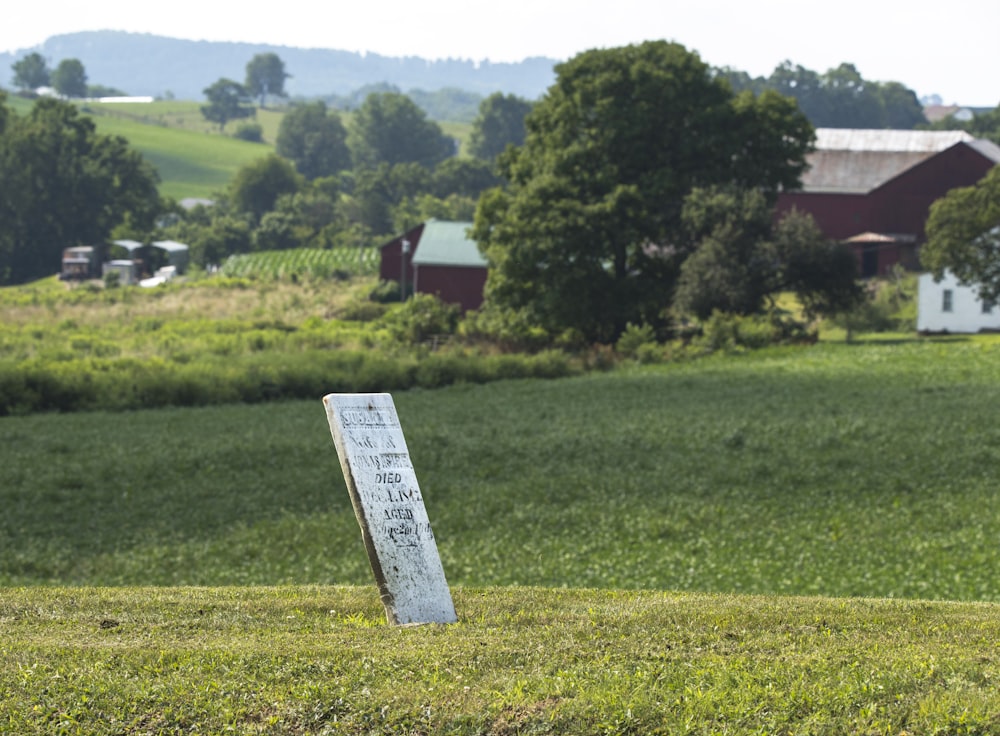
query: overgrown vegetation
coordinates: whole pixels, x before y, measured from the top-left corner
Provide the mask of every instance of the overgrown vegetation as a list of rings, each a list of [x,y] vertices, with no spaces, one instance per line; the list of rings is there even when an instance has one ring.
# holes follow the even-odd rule
[[[6,317],[0,328],[0,415],[57,410],[130,409],[174,405],[189,406],[311,397],[330,391],[401,390],[416,386],[433,387],[462,381],[481,382],[521,376],[554,377],[578,372],[580,364],[565,353],[499,354],[494,349],[450,342],[458,324],[458,312],[425,295],[391,307],[368,300],[375,284],[371,278],[347,281],[363,251],[294,251],[246,256],[222,268],[243,276],[220,276],[155,289],[79,287],[71,291],[54,279],[0,292],[0,305]],[[370,256],[361,269],[372,269]]]

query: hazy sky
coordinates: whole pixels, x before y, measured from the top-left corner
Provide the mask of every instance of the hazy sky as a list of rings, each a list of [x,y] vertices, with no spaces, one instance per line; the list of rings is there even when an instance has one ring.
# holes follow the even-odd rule
[[[225,3],[209,0],[173,0],[169,3],[128,0],[48,0],[20,4],[0,25],[0,52],[33,47],[52,35],[85,30],[125,30],[198,40],[261,42],[278,45],[375,52],[384,55],[517,61],[533,55],[566,59],[585,49],[617,46],[652,39],[674,40],[699,53],[708,64],[745,70],[754,76],[767,75],[784,59],[821,73],[845,61],[853,63],[867,80],[902,82],[921,96],[937,93],[948,103],[993,107],[1000,103],[1000,3],[996,0],[951,0],[943,3],[926,0],[838,0],[832,3],[809,0],[510,0],[284,0],[272,3]]]

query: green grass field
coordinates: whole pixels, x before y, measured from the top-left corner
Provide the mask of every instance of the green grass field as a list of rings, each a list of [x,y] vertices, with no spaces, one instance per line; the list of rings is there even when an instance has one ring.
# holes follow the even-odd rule
[[[203,279],[155,290],[69,288],[53,279],[0,291],[0,351],[7,376],[33,365],[76,377],[67,386],[118,383],[131,393],[156,365],[190,369],[211,392],[224,394],[232,373],[257,381],[300,364],[323,377],[310,400],[149,410],[0,417],[0,732],[21,733],[764,733],[993,733],[1000,722],[997,565],[1000,518],[993,477],[1000,444],[989,407],[996,402],[999,337],[920,340],[901,335],[713,356],[554,380],[519,380],[397,392],[395,398],[461,620],[455,626],[397,630],[386,626],[319,398],[341,374],[328,368],[360,346],[387,365],[410,359],[379,337],[385,327],[336,318],[357,310],[374,281]],[[413,369],[433,373],[443,367],[430,355]]]
[[[992,473],[1000,452],[1000,433],[988,408],[1000,397],[995,371],[1000,342],[978,340],[942,343],[822,345],[552,381],[529,380],[400,393],[397,403],[451,580],[462,585],[525,585],[999,601],[1000,509]],[[315,400],[193,409],[0,418],[2,446],[0,582],[5,584],[170,585],[365,583],[368,573],[318,395]]]
[[[999,503],[994,489],[1000,437],[990,409],[999,399],[996,337],[784,348],[548,381],[522,380],[398,393],[395,399],[461,621],[455,626],[389,629],[381,610],[320,401],[0,418],[0,690],[0,729],[16,733],[494,733],[996,733],[1000,728]]]
[[[151,162],[161,177],[160,193],[174,198],[197,197],[209,198],[224,189],[239,168],[256,159],[265,156],[273,150],[271,145],[243,141],[211,131],[184,124],[170,125],[171,115],[166,112],[149,118],[102,114],[95,115],[94,119],[99,133],[122,136]],[[91,108],[119,106],[91,104]],[[173,106],[193,103],[169,103]],[[138,104],[124,107],[140,107]]]
[[[876,600],[849,600],[524,588],[456,588],[454,594],[459,624],[395,629],[385,628],[377,598],[367,587],[298,587],[288,588],[149,588],[127,589],[37,588],[3,592],[0,610],[0,730],[14,734],[574,734],[990,734],[998,731],[1000,610],[995,605]]]
[[[281,108],[258,109],[251,121],[261,125],[264,143],[252,143],[232,138],[231,133],[248,120],[231,121],[221,133],[217,125],[206,122],[200,112],[201,103],[188,101],[155,101],[151,103],[104,103],[88,102],[83,106],[85,111],[93,116],[99,132],[123,136],[156,167],[162,179],[160,189],[163,194],[174,198],[199,197],[209,198],[226,187],[237,170],[247,163],[272,151],[284,112]],[[467,123],[441,123],[444,132],[459,141],[460,148],[464,146],[472,126]],[[340,112],[341,119],[347,124],[352,114]]]

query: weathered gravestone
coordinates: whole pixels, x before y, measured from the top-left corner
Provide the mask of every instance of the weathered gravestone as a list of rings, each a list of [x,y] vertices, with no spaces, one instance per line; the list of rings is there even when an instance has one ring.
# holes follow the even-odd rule
[[[396,625],[416,623],[452,623],[457,618],[432,531],[392,398],[388,393],[374,394],[329,394],[323,399],[335,445],[365,545],[389,623]]]

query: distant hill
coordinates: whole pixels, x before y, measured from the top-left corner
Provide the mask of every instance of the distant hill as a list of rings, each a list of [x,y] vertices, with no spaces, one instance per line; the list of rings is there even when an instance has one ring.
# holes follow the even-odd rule
[[[90,83],[118,88],[132,95],[173,96],[178,99],[203,100],[203,90],[222,76],[243,82],[246,64],[255,54],[276,52],[291,75],[285,89],[292,96],[316,97],[348,94],[362,86],[387,83],[404,90],[418,89],[432,91],[453,87],[486,96],[498,91],[532,100],[540,97],[555,78],[553,68],[558,60],[538,57],[515,63],[495,63],[456,59],[433,61],[415,57],[392,57],[326,49],[304,49],[263,44],[179,40],[155,35],[112,31],[90,31],[53,36],[37,47],[0,54],[0,86],[11,87],[11,65],[30,52],[42,53],[52,69],[63,59],[74,58],[83,63]]]

